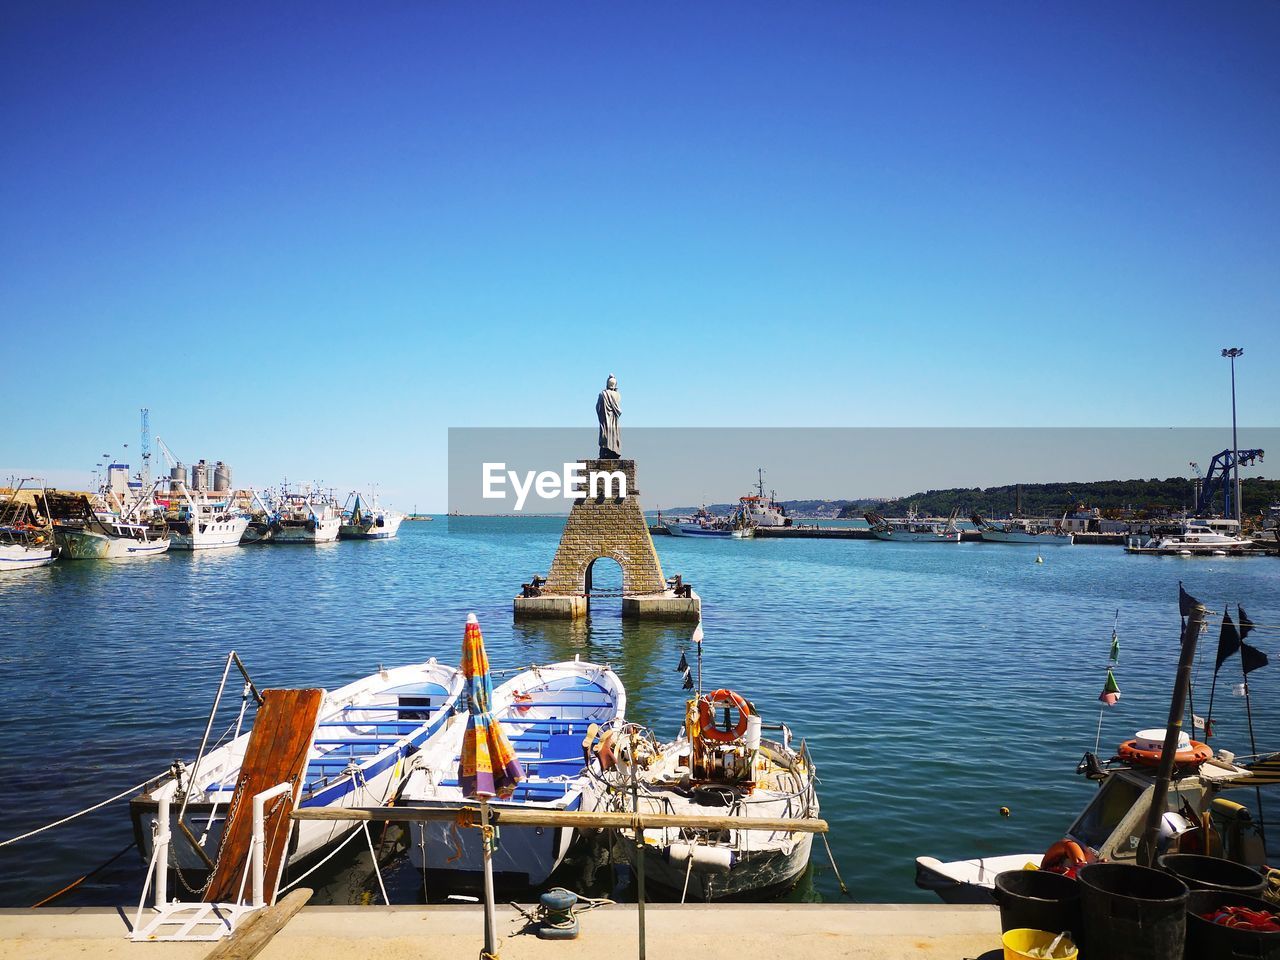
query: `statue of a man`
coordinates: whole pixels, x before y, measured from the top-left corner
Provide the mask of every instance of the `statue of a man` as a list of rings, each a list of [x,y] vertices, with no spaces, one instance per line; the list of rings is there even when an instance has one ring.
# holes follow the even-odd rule
[[[599,423],[599,459],[620,459],[620,432],[618,422],[620,415],[620,396],[617,389],[617,382],[614,376],[610,375],[607,380],[606,387],[598,396],[596,410]]]

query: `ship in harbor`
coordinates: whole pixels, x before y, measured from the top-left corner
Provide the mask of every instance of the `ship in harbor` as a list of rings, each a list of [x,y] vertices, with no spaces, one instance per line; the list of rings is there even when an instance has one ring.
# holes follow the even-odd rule
[[[0,505],[0,572],[34,568],[52,564],[58,555],[58,549],[44,496],[43,484],[24,493],[23,488],[28,480],[24,478]]]
[[[46,491],[45,497],[57,545],[62,556],[71,559],[135,559],[162,554],[168,551],[172,543],[163,515],[139,510],[122,513],[114,513],[101,504],[95,504],[87,494]]]
[[[183,484],[167,501],[173,515],[167,520],[174,550],[195,550],[228,548],[239,546],[250,520],[235,504],[229,494],[211,497],[205,492],[192,492]]]
[[[973,513],[971,520],[979,532],[983,542],[1017,544],[1032,544],[1043,546],[1071,545],[1074,541],[1074,535],[1065,531],[1052,522],[1016,517],[1001,521],[987,520],[977,513]]]
[[[888,519],[876,512],[867,512],[864,516],[872,532],[877,539],[898,542],[960,542],[961,535],[956,523],[958,507],[945,520],[934,518],[920,518],[911,510],[905,519]]]
[[[394,538],[405,518],[403,514],[382,507],[375,496],[367,498],[358,493],[353,493],[354,501],[350,508],[343,510],[339,534],[339,539],[361,539],[366,540]]]
[[[331,495],[305,488],[298,492],[283,491],[277,499],[271,543],[292,543],[315,544],[335,541],[338,537],[341,524],[341,507]]]
[[[1253,541],[1239,535],[1239,525],[1232,519],[1219,519],[1188,518],[1180,523],[1177,531],[1146,537],[1131,537],[1125,548],[1127,552],[1137,554],[1176,556],[1214,556],[1245,555],[1254,549]]]
[[[788,527],[792,525],[792,519],[787,516],[785,508],[776,500],[776,491],[772,491],[766,496],[763,480],[763,468],[758,468],[758,476],[755,493],[740,498],[738,511],[744,523],[754,527]]]

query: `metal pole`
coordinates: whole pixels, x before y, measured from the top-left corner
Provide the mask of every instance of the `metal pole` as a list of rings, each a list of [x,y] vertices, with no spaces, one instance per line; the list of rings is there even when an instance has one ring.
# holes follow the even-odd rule
[[[637,824],[634,829],[636,850],[635,855],[638,915],[639,960],[645,960],[646,954],[645,909],[645,865],[646,849],[643,825]],[[632,778],[632,791],[633,813],[638,815],[638,774],[636,729],[633,724],[630,733],[630,762]]]
[[[1231,365],[1231,378],[1233,437],[1233,472],[1232,487],[1233,517],[1239,525],[1242,517],[1241,492],[1239,474],[1239,450],[1238,445],[1234,365],[1234,360],[1245,352],[1243,348],[1233,347],[1222,350],[1222,356],[1229,358]]]
[[[484,906],[485,944],[483,957],[498,957],[495,921],[495,898],[491,856],[492,852],[492,830],[489,819],[488,799],[482,796],[479,800],[484,878]]]
[[[168,796],[162,796],[158,803],[156,832],[153,837],[153,856],[155,863],[155,905],[157,910],[161,910],[168,900],[169,853],[171,836],[171,802]]]
[[[1183,713],[1189,687],[1199,633],[1203,625],[1206,611],[1202,604],[1196,603],[1189,612],[1183,631],[1181,652],[1157,775],[1146,823],[1137,853],[1138,864],[1150,867],[1154,866],[1157,849],[1159,828],[1165,811],[1169,785],[1172,778],[1179,737],[1182,731]]]

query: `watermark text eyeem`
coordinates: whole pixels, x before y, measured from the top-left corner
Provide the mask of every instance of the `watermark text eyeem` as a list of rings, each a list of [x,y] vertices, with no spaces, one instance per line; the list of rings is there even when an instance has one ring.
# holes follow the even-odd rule
[[[560,473],[549,470],[520,472],[507,469],[506,462],[483,462],[482,467],[482,496],[486,499],[507,499],[509,486],[515,497],[514,509],[521,512],[531,492],[541,500],[572,500],[587,496],[593,498],[625,498],[627,494],[627,483],[624,471],[592,471],[588,474],[584,462],[565,462]]]

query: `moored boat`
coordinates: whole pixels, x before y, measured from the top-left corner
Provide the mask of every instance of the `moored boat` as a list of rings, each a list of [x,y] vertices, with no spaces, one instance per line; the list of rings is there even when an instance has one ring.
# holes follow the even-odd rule
[[[583,736],[593,724],[607,729],[617,725],[625,714],[626,695],[621,681],[610,667],[576,660],[529,668],[502,684],[493,693],[492,712],[515,749],[526,774],[510,797],[489,800],[489,809],[499,812],[505,808],[579,810],[589,783],[584,766]],[[454,822],[414,822],[409,852],[413,867],[455,887],[478,886],[484,868],[479,831],[458,829]],[[496,882],[508,886],[535,886],[542,883],[563,860],[576,832],[568,827],[547,828],[503,826],[501,842],[491,857]],[[416,753],[396,806],[455,806],[465,800],[457,779],[464,731],[461,726]]]
[[[978,529],[983,542],[1047,546],[1071,545],[1074,541],[1074,535],[1061,529],[1059,525],[1043,521],[1035,521],[1022,518],[1013,518],[1002,521],[990,521],[975,512],[970,519]]]
[[[122,515],[95,508],[87,495],[47,491],[46,496],[56,541],[62,555],[69,559],[133,559],[159,555],[167,552],[172,545],[162,516]]]
[[[351,509],[343,511],[342,520],[339,530],[339,539],[389,539],[395,537],[400,526],[405,518],[403,514],[382,507],[374,497],[367,501],[357,492]]]
[[[681,518],[665,521],[665,526],[672,535],[680,537],[696,537],[714,539],[747,539],[753,536],[754,526],[744,521],[740,512],[733,517],[718,517],[711,514],[704,505],[691,517]]]
[[[1017,853],[944,862],[931,855],[916,858],[916,885],[951,903],[991,903],[996,875],[1004,871],[1029,867],[1072,873],[1083,863],[1100,861],[1134,863],[1155,790],[1157,767],[1163,749],[1164,729],[1144,730],[1121,745],[1113,765],[1105,765],[1088,753],[1076,771],[1100,782],[1100,788],[1060,839],[1052,842],[1044,852]],[[1239,794],[1231,801],[1222,796],[1224,792],[1280,782],[1276,775],[1280,762],[1275,756],[1248,767],[1237,763],[1234,754],[1221,750],[1215,757],[1207,746],[1180,734],[1175,777],[1169,788],[1160,836],[1163,852],[1213,852],[1227,859],[1260,869],[1266,858],[1256,820],[1245,806],[1251,795]]]
[[[42,487],[24,492],[23,488],[28,479],[24,478],[0,506],[0,572],[35,568],[52,564],[59,554]]]
[[[1254,542],[1235,533],[1214,528],[1214,521],[1197,518],[1183,520],[1176,532],[1143,538],[1131,537],[1126,545],[1126,552],[1137,554],[1189,556],[1235,556],[1246,555],[1254,550]]]
[[[179,484],[170,499],[170,507],[174,514],[167,520],[174,550],[188,550],[219,549],[239,546],[251,519],[235,506],[229,493],[219,498],[210,498],[206,492],[192,492],[183,484]],[[174,495],[179,500],[173,504]]]
[[[462,721],[455,710],[464,684],[460,670],[433,660],[384,670],[325,694],[307,760],[298,806],[303,808],[383,805],[392,797],[403,779],[408,757]],[[188,765],[180,761],[150,782],[129,802],[134,832],[144,859],[151,858],[151,825],[162,797],[171,801],[175,825],[179,815],[206,855],[215,860],[224,824],[251,733],[237,736]],[[325,850],[359,825],[354,821],[300,821],[289,849],[288,864],[296,864]],[[208,864],[186,839],[171,844],[170,861],[202,878]]]
[[[904,520],[888,519],[876,512],[868,512],[863,515],[876,539],[895,542],[944,542],[959,543],[961,536],[955,522],[958,510],[954,510],[945,521],[938,519],[919,519],[911,511]]]
[[[335,541],[338,537],[341,521],[339,505],[330,496],[308,490],[296,493],[284,492],[275,504],[276,511],[272,528],[271,543],[296,543],[315,544]]]
[[[589,769],[593,778],[592,799],[595,810],[634,812],[633,785],[640,812],[698,816],[816,819],[819,815],[815,767],[803,746],[796,750],[786,724],[772,726],[781,733],[778,740],[762,738],[762,722],[754,707],[736,692],[722,689],[688,701],[684,728],[676,740],[660,745],[650,733],[629,725],[597,743]],[[809,863],[813,834],[798,831],[669,827],[644,829],[645,879],[684,899],[706,900],[763,895],[784,891],[794,885]],[[633,861],[638,854],[634,830],[619,830],[622,851]]]

